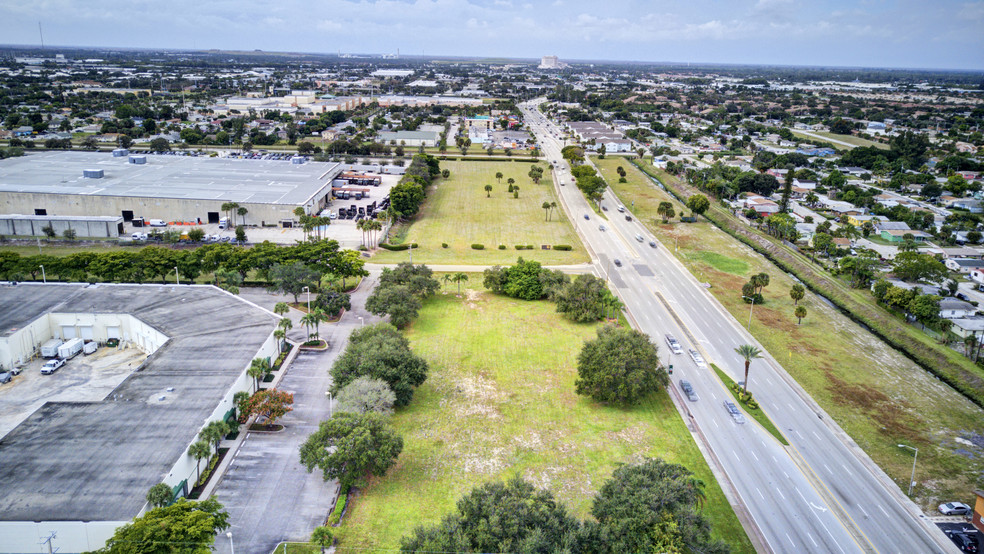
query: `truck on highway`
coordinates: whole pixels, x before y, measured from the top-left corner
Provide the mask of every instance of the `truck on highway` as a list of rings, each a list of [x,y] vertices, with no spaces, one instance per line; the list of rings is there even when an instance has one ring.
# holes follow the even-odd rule
[[[58,356],[58,349],[63,343],[61,340],[53,338],[44,343],[41,347],[41,353],[42,357],[49,358],[54,358]]]
[[[63,360],[71,359],[82,351],[85,342],[80,338],[74,338],[67,341],[58,348],[58,357]]]

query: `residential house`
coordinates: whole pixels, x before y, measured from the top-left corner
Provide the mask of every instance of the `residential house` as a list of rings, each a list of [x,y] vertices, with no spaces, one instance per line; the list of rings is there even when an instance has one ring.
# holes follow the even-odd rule
[[[939,304],[940,308],[940,317],[947,319],[961,319],[974,316],[977,311],[977,307],[967,302],[951,297],[946,297],[941,299]]]
[[[34,132],[32,126],[21,126],[13,130],[13,136],[18,137],[31,136]]]
[[[976,269],[970,269],[969,276],[971,280],[980,285],[984,285],[984,271]]]
[[[910,227],[905,222],[891,221],[880,220],[874,223],[875,231],[890,230],[895,230],[910,231]]]
[[[961,274],[969,274],[973,270],[977,270],[984,269],[984,260],[967,258],[950,258],[943,261],[944,265],[952,271],[955,271]]]
[[[984,317],[969,317],[965,318],[954,318],[949,320],[953,323],[950,331],[962,339],[973,335],[977,337],[977,342],[981,343],[984,338]]]
[[[865,222],[870,222],[874,225],[881,220],[878,216],[869,215],[849,214],[847,216],[847,222],[853,225],[858,228],[862,227]]]
[[[920,230],[900,230],[886,229],[880,231],[879,235],[885,240],[894,243],[901,243],[904,239],[904,235],[911,234],[916,242],[925,242],[933,236]]]
[[[761,217],[767,217],[772,214],[779,213],[779,206],[776,202],[755,194],[749,194],[744,198],[743,209],[752,209]]]

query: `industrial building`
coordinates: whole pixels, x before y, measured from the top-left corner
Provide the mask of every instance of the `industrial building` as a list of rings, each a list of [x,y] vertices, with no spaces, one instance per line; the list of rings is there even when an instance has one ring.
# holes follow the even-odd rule
[[[57,236],[62,236],[66,230],[74,230],[78,238],[119,238],[123,233],[123,216],[72,216],[4,214],[0,216],[0,235],[7,236],[44,236],[44,228],[50,227]]]
[[[331,183],[342,169],[340,164],[319,162],[293,163],[281,160],[238,159],[171,155],[137,155],[121,156],[108,153],[51,151],[34,153],[0,161],[0,213],[73,216],[120,216],[127,222],[136,217],[198,223],[217,223],[224,214],[221,209],[222,203],[235,202],[247,209],[246,224],[274,224],[294,219],[293,210],[301,205],[309,215],[320,212],[330,201]]]
[[[71,363],[37,385],[57,391],[59,398],[23,415],[22,420],[0,440],[0,551],[4,553],[38,552],[42,539],[57,534],[52,546],[63,554],[100,549],[117,528],[148,509],[145,497],[149,487],[162,482],[171,487],[175,498],[188,494],[196,478],[196,462],[187,452],[202,428],[211,421],[235,418],[233,394],[251,390],[253,381],[245,372],[253,359],[277,356],[275,332],[278,316],[215,287],[187,285],[0,284],[0,362],[5,368],[25,363],[46,340],[78,337],[103,343],[115,337],[123,348],[139,348],[148,355],[139,366],[120,374],[121,382],[99,401],[72,399],[80,370]],[[33,377],[24,373],[0,389],[0,405],[13,402],[21,380]]]

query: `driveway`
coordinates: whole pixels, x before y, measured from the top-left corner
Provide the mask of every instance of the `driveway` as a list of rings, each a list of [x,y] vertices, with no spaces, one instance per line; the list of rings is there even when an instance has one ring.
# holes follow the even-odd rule
[[[324,483],[319,469],[309,474],[299,461],[298,448],[329,414],[329,403],[325,393],[332,383],[327,371],[347,344],[349,334],[362,324],[360,317],[368,324],[382,320],[364,311],[365,299],[378,280],[378,274],[373,273],[352,296],[352,310],[345,313],[339,323],[320,326],[322,337],[328,340],[329,349],[322,352],[301,351],[277,388],[294,394],[294,409],[279,421],[286,427],[281,433],[248,433],[217,489],[215,495],[229,513],[233,545],[238,553],[269,554],[280,541],[308,541],[313,529],[324,522],[338,492],[337,482]],[[243,297],[268,309],[284,298],[258,289],[243,291]],[[229,539],[222,532],[216,539],[216,552],[232,554]],[[291,337],[298,331],[299,312],[292,310],[291,315],[295,322]]]

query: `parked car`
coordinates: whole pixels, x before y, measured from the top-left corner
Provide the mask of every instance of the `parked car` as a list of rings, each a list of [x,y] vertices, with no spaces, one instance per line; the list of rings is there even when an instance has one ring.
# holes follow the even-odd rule
[[[691,357],[697,366],[702,368],[706,368],[707,366],[705,361],[700,353],[693,349],[689,349],[688,352]]]
[[[726,409],[729,413],[734,421],[738,424],[744,424],[746,421],[743,415],[734,403],[727,400],[723,402]]]
[[[690,382],[686,380],[680,380],[679,383],[681,388],[684,392],[690,401],[695,402],[699,400],[698,396],[694,390]]]
[[[972,536],[963,530],[953,529],[949,529],[944,532],[958,548],[961,552],[978,553],[978,545],[975,537]]]
[[[61,367],[65,365],[65,361],[61,359],[51,359],[43,365],[41,370],[41,374],[45,375],[49,375],[54,373]]]
[[[13,376],[11,372],[7,371],[9,372],[4,372],[0,373],[0,384],[2,384],[9,383],[12,379]]]
[[[972,510],[969,505],[959,502],[950,502],[939,505],[939,512],[945,515],[966,515],[970,514]]]
[[[682,354],[682,348],[678,341],[671,334],[666,334],[665,339],[669,347],[674,354]]]

